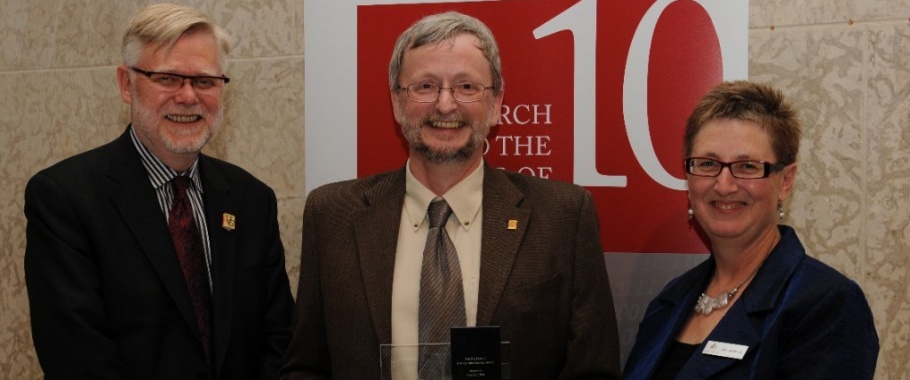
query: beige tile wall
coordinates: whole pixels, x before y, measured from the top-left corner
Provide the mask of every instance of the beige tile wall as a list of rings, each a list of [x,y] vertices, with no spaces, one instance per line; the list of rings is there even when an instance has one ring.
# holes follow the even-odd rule
[[[910,284],[910,21],[910,1],[863,0],[753,0],[751,8],[750,51],[750,78],[779,86],[800,110],[804,131],[797,186],[791,205],[790,221],[799,231],[812,255],[830,264],[855,280],[862,286],[872,307],[881,347],[876,379],[910,379]]]
[[[752,0],[750,8],[750,77],[780,87],[800,108],[805,130],[797,190],[790,206],[789,222],[797,228],[813,254],[860,282],[872,306],[882,347],[876,379],[909,379],[910,371],[910,229],[910,0]],[[24,248],[23,188],[28,178],[40,169],[63,158],[111,140],[121,132],[127,121],[127,110],[117,94],[113,68],[119,63],[119,40],[130,14],[152,1],[78,0],[0,0],[0,87],[0,238],[0,379],[36,379],[42,376],[31,344],[22,263]],[[275,188],[279,199],[280,219],[292,282],[296,283],[304,189],[303,0],[246,1],[242,0],[179,1],[209,11],[235,38],[225,125],[207,152],[241,165]]]

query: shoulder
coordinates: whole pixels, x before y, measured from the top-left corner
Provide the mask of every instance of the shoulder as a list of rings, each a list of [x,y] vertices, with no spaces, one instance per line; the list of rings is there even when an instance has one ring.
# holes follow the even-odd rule
[[[780,311],[773,312],[781,318],[773,318],[778,322],[781,337],[800,337],[803,341],[816,337],[825,337],[832,347],[848,345],[867,355],[866,359],[859,358],[857,363],[874,365],[875,357],[868,358],[869,354],[878,350],[878,341],[871,309],[861,287],[854,281],[830,266],[810,256],[804,254],[803,258],[778,296]]]
[[[799,284],[794,291],[806,293],[807,297],[818,299],[830,298],[834,301],[850,295],[864,297],[863,293],[859,285],[854,281],[834,268],[823,262],[809,255],[805,255],[799,266],[796,269],[793,276],[794,284]]]
[[[811,330],[813,325],[832,324],[836,322],[849,320],[859,324],[865,324],[872,320],[870,307],[860,286],[854,281],[834,268],[807,254],[792,228],[786,227],[782,229],[782,242],[774,249],[753,282],[742,296],[747,300],[751,310],[767,310],[778,309],[774,313],[783,316],[780,320],[782,328],[797,329],[804,326]]]
[[[89,186],[97,183],[107,172],[107,166],[116,159],[121,161],[125,157],[115,157],[113,143],[109,143],[90,150],[68,157],[45,168],[36,173],[29,181],[29,185],[44,181],[64,186]]]
[[[705,286],[704,284],[710,276],[714,269],[714,262],[712,257],[710,257],[692,268],[687,270],[678,276],[668,281],[651,303],[654,305],[661,303],[665,303],[676,304],[688,296],[695,289],[701,289]]]
[[[808,254],[796,231],[790,226],[780,225],[781,241],[768,260],[768,265],[777,271],[788,273],[790,286],[790,290],[799,293],[804,293],[808,297],[821,297],[823,293],[861,292],[858,285],[852,280],[836,269]]]
[[[307,198],[307,205],[316,205],[324,203],[355,203],[359,204],[372,203],[379,199],[395,196],[403,196],[405,187],[403,169],[371,175],[360,178],[335,182],[319,186],[310,192]]]
[[[564,205],[567,203],[578,204],[586,201],[590,201],[590,195],[586,189],[573,183],[536,177],[505,170],[488,167],[485,169],[491,172],[488,178],[490,179],[489,183],[485,185],[496,186],[502,186],[503,183],[508,183],[515,187],[524,197],[526,202],[540,202],[560,204]]]
[[[233,189],[239,189],[246,192],[262,192],[273,193],[272,188],[245,169],[239,166],[217,158],[201,154],[199,157],[199,166],[200,174],[204,182],[223,180]]]

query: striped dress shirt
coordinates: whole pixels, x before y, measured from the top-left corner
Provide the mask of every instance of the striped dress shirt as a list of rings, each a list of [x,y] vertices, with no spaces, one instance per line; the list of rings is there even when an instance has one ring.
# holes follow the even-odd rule
[[[211,278],[211,263],[212,257],[202,197],[203,190],[198,169],[198,158],[186,172],[179,173],[164,164],[147,149],[138,139],[135,129],[131,125],[130,130],[131,139],[141,158],[141,162],[147,171],[150,182],[156,193],[159,205],[167,222],[169,215],[169,211],[174,200],[171,180],[179,175],[187,175],[191,180],[191,186],[187,188],[189,197],[193,210],[194,220],[200,233],[205,255],[209,284],[209,289],[212,289]]]

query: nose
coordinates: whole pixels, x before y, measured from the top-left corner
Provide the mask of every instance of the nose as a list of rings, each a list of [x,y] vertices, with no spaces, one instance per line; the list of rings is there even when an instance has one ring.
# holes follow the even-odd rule
[[[733,177],[730,167],[724,167],[716,178],[716,181],[714,187],[715,191],[720,195],[724,195],[732,193],[738,190],[738,184],[735,177]]]
[[[454,98],[454,94],[452,88],[442,88],[439,93],[437,101],[435,105],[438,111],[442,114],[449,114],[457,109],[457,102]]]
[[[175,93],[175,101],[182,104],[195,104],[198,100],[198,95],[189,78],[183,78],[183,80]]]

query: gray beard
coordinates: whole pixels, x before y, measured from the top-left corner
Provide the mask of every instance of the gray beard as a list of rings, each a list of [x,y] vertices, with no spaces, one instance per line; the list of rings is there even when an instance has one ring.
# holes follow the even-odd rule
[[[417,144],[414,148],[416,152],[429,162],[440,165],[447,164],[456,164],[465,162],[473,155],[477,148],[477,147],[472,140],[469,143],[454,151],[442,151],[434,150],[421,142]]]
[[[489,128],[483,128],[479,131],[473,129],[471,138],[465,145],[454,150],[435,150],[424,143],[420,136],[420,126],[424,124],[424,118],[418,118],[414,121],[403,117],[399,124],[403,135],[411,148],[418,154],[428,162],[435,164],[442,165],[460,164],[466,162],[476,153],[477,149],[482,149],[484,145],[486,137],[490,130]],[[399,114],[405,115],[403,103],[399,102],[397,106],[400,110]]]

